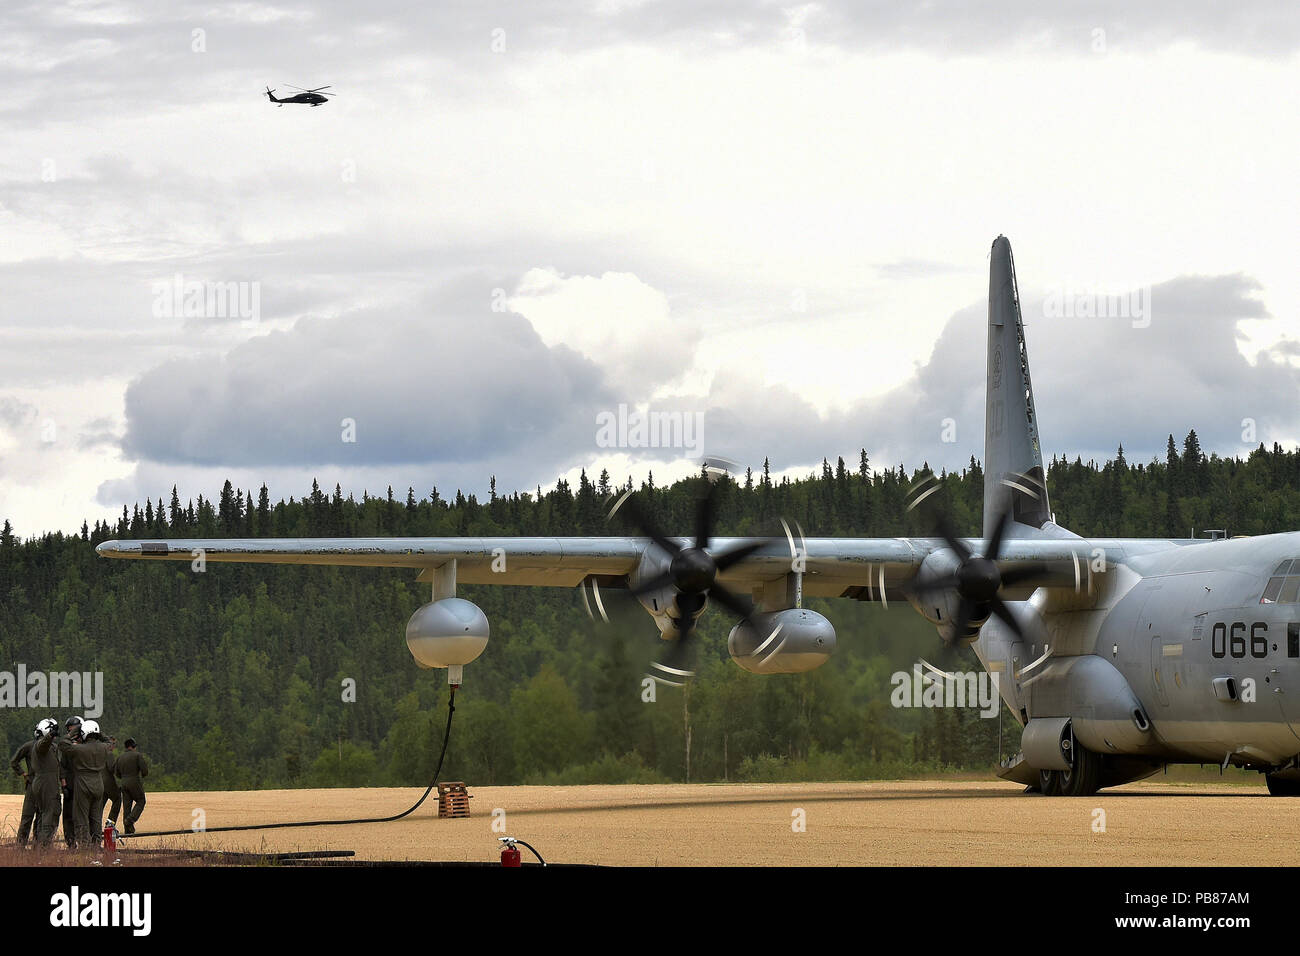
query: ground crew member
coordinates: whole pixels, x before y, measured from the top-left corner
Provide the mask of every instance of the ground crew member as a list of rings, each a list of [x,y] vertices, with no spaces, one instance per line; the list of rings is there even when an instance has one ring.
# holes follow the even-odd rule
[[[108,806],[108,823],[116,826],[121,807],[121,790],[115,774],[115,767],[117,758],[116,749],[116,738],[111,736],[107,740],[109,750],[107,760],[107,764],[103,777],[105,801]],[[100,835],[101,842],[103,837],[101,826]]]
[[[25,847],[29,840],[37,807],[32,787],[32,758],[31,753],[39,733],[35,733],[33,738],[21,744],[11,759],[11,768],[24,778],[24,800],[17,835],[17,844],[21,847]]]
[[[136,741],[129,737],[125,742],[125,752],[116,759],[115,774],[121,782],[124,828],[126,834],[132,834],[135,830],[134,824],[138,821],[145,807],[146,798],[142,780],[148,775],[148,761],[136,748]]]
[[[104,783],[105,777],[112,777],[108,765],[111,755],[111,747],[106,736],[104,736],[97,720],[86,720],[83,724],[84,740],[99,744],[102,749],[104,765],[99,774],[101,784],[98,798],[91,803],[87,822],[92,843],[102,846],[104,811],[107,800],[107,788]]]
[[[82,848],[92,846],[94,842],[90,827],[96,806],[102,820],[103,794],[102,775],[107,763],[108,748],[101,738],[97,721],[87,720],[81,723],[83,734],[78,741],[63,744],[66,765],[71,768],[74,781],[74,807],[75,845]]]
[[[36,803],[36,828],[38,845],[44,849],[50,846],[59,823],[60,811],[60,779],[61,771],[58,746],[58,723],[52,718],[45,718],[36,727],[37,734],[32,751],[32,790]]]
[[[75,772],[69,762],[67,755],[70,746],[81,739],[81,717],[71,716],[65,723],[65,734],[59,743],[59,758],[61,767],[62,809],[62,821],[65,843],[70,848],[74,848],[76,843],[75,804]]]

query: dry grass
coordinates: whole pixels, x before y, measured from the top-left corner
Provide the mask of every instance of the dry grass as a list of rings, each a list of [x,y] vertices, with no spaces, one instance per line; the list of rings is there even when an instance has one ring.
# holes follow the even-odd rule
[[[627,865],[1291,865],[1297,853],[1293,822],[1300,800],[1269,798],[1261,785],[1191,781],[1169,784],[1155,778],[1084,799],[1026,797],[1020,787],[996,781],[906,781],[797,784],[755,784],[556,787],[472,787],[471,818],[438,820],[433,802],[410,817],[394,823],[129,839],[121,851],[124,866],[192,863],[179,854],[158,855],[136,852],[147,848],[202,849],[256,854],[325,849],[354,850],[358,859],[402,861],[436,860],[486,863],[499,859],[501,832],[532,842],[552,862]],[[387,815],[410,806],[419,790],[379,789],[151,794],[141,829],[190,827],[195,809],[202,808],[208,826],[292,820]],[[16,819],[19,797],[0,797],[0,816]],[[69,862],[60,850],[32,865]],[[1097,809],[1105,812],[1105,831],[1096,831]],[[494,808],[504,812],[504,825],[494,829]],[[801,818],[807,823],[802,832],[791,825]],[[20,853],[14,863],[30,862]]]

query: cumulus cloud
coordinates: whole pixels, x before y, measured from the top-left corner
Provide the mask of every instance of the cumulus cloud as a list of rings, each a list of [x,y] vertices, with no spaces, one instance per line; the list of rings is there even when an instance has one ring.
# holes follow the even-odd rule
[[[1168,432],[1180,439],[1195,428],[1205,450],[1227,455],[1248,453],[1257,441],[1293,441],[1300,432],[1300,369],[1267,354],[1253,364],[1239,352],[1237,328],[1240,320],[1271,320],[1251,277],[1236,275],[1180,277],[1152,287],[1149,297],[1150,315],[1139,319],[1055,315],[1046,295],[1029,295],[1023,302],[1035,395],[1045,453],[1106,460],[1122,442],[1131,460],[1163,455]],[[929,356],[904,383],[880,396],[854,401],[841,411],[819,412],[793,388],[750,378],[741,372],[719,373],[709,394],[678,398],[680,406],[705,409],[706,451],[756,466],[767,456],[778,469],[817,465],[823,456],[843,455],[852,462],[863,447],[877,466],[900,464],[956,468],[983,457],[986,309],[982,302],[958,311],[949,319]],[[1246,419],[1254,423],[1254,440],[1242,440]],[[1292,345],[1285,342],[1273,351],[1288,355]],[[1111,298],[1138,295],[1118,289]]]
[[[1283,338],[1267,349],[1267,357],[1276,361],[1285,361],[1295,358],[1300,358],[1300,340],[1289,338]]]
[[[164,363],[132,383],[126,395],[127,428],[122,448],[128,456],[163,463],[235,466],[483,461],[490,458],[528,457],[538,462],[556,462],[577,444],[593,442],[595,411],[612,401],[597,367],[565,346],[547,347],[521,316],[492,310],[491,283],[467,278],[402,311],[360,310],[339,316],[301,319],[292,329],[248,340],[224,355],[177,359]],[[346,440],[349,423],[355,423],[355,441]]]
[[[1206,451],[1244,455],[1253,445],[1242,440],[1244,418],[1255,421],[1258,441],[1291,440],[1300,432],[1300,370],[1276,361],[1249,362],[1238,349],[1238,321],[1269,319],[1256,282],[1244,275],[1178,277],[1150,289],[1150,320],[1056,315],[1046,296],[1028,295],[1022,301],[1036,402],[1045,452],[1105,460],[1122,442],[1130,459],[1163,455],[1166,436],[1172,431],[1179,440],[1194,427]],[[985,309],[981,303],[958,312],[948,321],[930,356],[909,381],[849,415],[868,449],[877,448],[891,461],[928,459],[933,466],[960,467],[972,455],[982,459],[986,336]],[[940,440],[946,418],[955,423],[957,442],[945,446]],[[1137,296],[1128,290],[1115,290],[1115,296]]]
[[[1253,279],[1240,275],[1176,278],[1150,289],[1150,319],[1050,317],[1045,295],[1026,298],[1024,306],[1036,399],[1046,452],[1104,459],[1122,442],[1131,458],[1163,454],[1166,434],[1197,429],[1204,448],[1226,454],[1245,454],[1252,447],[1242,441],[1243,419],[1254,420],[1259,441],[1292,440],[1300,431],[1300,370],[1268,358],[1251,364],[1237,348],[1238,321],[1269,319]],[[707,452],[756,466],[767,456],[778,469],[817,465],[823,456],[855,458],[864,447],[876,464],[958,468],[983,455],[986,308],[982,302],[958,311],[949,319],[929,356],[904,383],[879,396],[852,401],[843,409],[819,411],[791,385],[767,383],[735,368],[718,373],[708,394],[677,397],[676,407],[703,409]],[[807,367],[801,374],[815,378],[817,367]]]
[[[0,422],[12,429],[18,428],[31,423],[35,418],[38,412],[37,408],[31,404],[10,396],[0,396]]]
[[[833,413],[820,412],[788,385],[764,382],[735,367],[719,370],[707,391],[651,397],[652,381],[630,396],[655,411],[702,416],[703,440],[700,448],[598,448],[595,417],[630,399],[625,388],[612,385],[609,372],[627,357],[602,364],[599,347],[588,358],[559,343],[550,346],[521,315],[492,311],[484,281],[466,280],[429,297],[422,307],[394,314],[366,312],[302,321],[293,330],[250,340],[221,357],[168,361],[133,383],[127,394],[124,454],[147,464],[161,481],[159,465],[243,470],[327,467],[374,488],[415,475],[481,492],[489,474],[497,474],[502,490],[524,487],[603,458],[655,468],[701,454],[723,456],[757,468],[767,456],[776,470],[816,465],[823,456],[854,458],[865,447],[876,465],[959,467],[983,454],[985,308],[975,304],[952,315],[929,356],[903,385]],[[1150,290],[1150,320],[1057,316],[1042,297],[1025,298],[1027,333],[1045,450],[1103,458],[1122,442],[1131,458],[1162,454],[1166,433],[1196,429],[1206,450],[1243,454],[1242,420],[1252,419],[1263,442],[1300,433],[1300,370],[1277,358],[1249,363],[1237,349],[1236,328],[1241,319],[1268,320],[1256,283],[1244,275],[1175,278]],[[657,301],[643,285],[625,278],[634,300]],[[357,443],[340,440],[345,419],[356,421]],[[563,281],[550,274],[533,280],[548,289]],[[956,434],[955,443],[940,440],[945,429]]]
[[[699,328],[672,316],[667,296],[629,272],[607,272],[600,276],[565,276],[554,269],[530,269],[525,273],[509,303],[511,309],[526,317],[548,346],[567,345],[605,369],[609,383],[633,401],[683,375],[685,359],[692,355],[700,339]]]
[[[110,417],[102,416],[86,422],[79,432],[76,442],[79,449],[87,450],[99,448],[119,448],[123,437],[118,430],[118,423]]]

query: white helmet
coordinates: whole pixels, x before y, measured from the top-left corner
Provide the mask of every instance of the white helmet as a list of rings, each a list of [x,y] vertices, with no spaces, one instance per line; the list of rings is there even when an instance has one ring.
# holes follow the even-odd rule
[[[52,733],[57,732],[58,724],[54,718],[45,718],[38,723],[36,727],[36,732],[37,736],[48,736]]]
[[[98,722],[92,719],[82,720],[81,727],[82,734],[88,737],[91,735],[100,735],[101,731]]]

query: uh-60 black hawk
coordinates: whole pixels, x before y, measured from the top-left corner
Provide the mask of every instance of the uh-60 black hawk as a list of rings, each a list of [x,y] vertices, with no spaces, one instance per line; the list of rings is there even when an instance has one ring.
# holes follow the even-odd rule
[[[266,93],[270,101],[281,107],[285,104],[303,104],[315,107],[328,102],[328,97],[338,95],[333,93],[321,93],[322,90],[331,89],[330,85],[307,91],[290,85],[289,89],[300,90],[297,94],[284,98],[278,98],[274,95],[275,91],[267,86]]]
[[[1022,318],[1009,241],[1000,236],[992,246],[987,329],[984,539],[959,539],[939,521],[939,535],[925,538],[713,538],[713,493],[702,497],[693,538],[671,537],[655,527],[630,491],[614,506],[642,532],[636,537],[283,539],[108,541],[97,548],[104,557],[188,560],[395,567],[416,570],[433,592],[405,627],[408,647],[421,667],[448,667],[451,680],[488,645],[489,623],[480,608],[455,594],[458,584],[580,587],[583,600],[603,612],[602,590],[627,589],[654,619],[665,648],[650,674],[668,684],[691,678],[695,623],[710,602],[740,619],[729,635],[728,652],[739,666],[759,674],[807,672],[825,663],[836,645],[835,629],[823,615],[802,606],[804,596],[910,603],[951,644],[968,644],[998,687],[1002,700],[1023,726],[1021,753],[1001,766],[1000,775],[1048,795],[1084,795],[1149,775],[1168,762],[1234,765],[1264,772],[1271,794],[1300,794],[1300,532],[1218,540],[1082,538],[1055,523],[1046,488]]]

